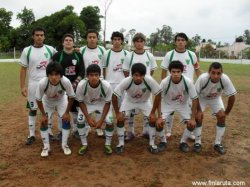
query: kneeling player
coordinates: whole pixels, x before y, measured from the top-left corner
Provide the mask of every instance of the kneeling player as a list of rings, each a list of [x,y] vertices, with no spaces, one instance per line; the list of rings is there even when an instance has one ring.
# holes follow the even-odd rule
[[[57,111],[60,117],[62,117],[62,148],[65,155],[70,155],[71,151],[67,144],[70,131],[70,120],[69,111],[73,103],[75,96],[75,94],[69,79],[63,76],[63,70],[61,66],[58,62],[52,62],[47,65],[46,71],[47,77],[40,80],[38,87],[36,91],[36,98],[38,106],[42,114],[42,121],[40,130],[42,139],[43,141],[44,147],[41,153],[41,157],[47,157],[49,154],[50,148],[48,128],[48,119],[51,119],[53,112]],[[67,94],[69,98],[68,101]]]
[[[196,137],[195,144],[194,148],[196,152],[201,152],[201,133],[202,129],[203,113],[206,107],[209,106],[217,119],[216,130],[216,136],[214,145],[214,149],[220,154],[224,154],[225,152],[224,148],[221,143],[225,130],[225,123],[226,117],[230,112],[234,104],[235,100],[235,95],[237,92],[228,76],[223,73],[223,69],[221,63],[215,62],[210,65],[208,73],[204,73],[200,76],[196,82],[195,86],[199,97],[200,106],[198,106],[198,111],[196,119],[197,119],[197,125],[194,132]],[[224,105],[221,96],[223,92],[229,97],[226,110],[224,109]]]
[[[187,125],[187,127],[184,131],[183,135],[180,142],[180,150],[184,152],[189,152],[189,147],[186,142],[191,132],[195,127],[196,123],[195,118],[198,102],[198,97],[194,86],[191,80],[183,75],[182,76],[183,68],[183,64],[179,61],[172,61],[168,67],[170,74],[169,76],[162,80],[160,85],[162,89],[162,95],[161,106],[162,118],[159,118],[157,122],[157,127],[162,128],[165,123],[165,120],[174,112],[178,112],[181,117],[181,121]],[[188,102],[189,98],[192,100],[192,110],[190,107]],[[164,128],[161,130],[164,131]],[[165,137],[165,133],[160,133],[164,134]]]
[[[106,122],[105,133],[106,138],[105,147],[105,152],[108,154],[112,154],[112,150],[111,143],[114,128],[112,122],[113,121],[112,112],[110,108],[112,93],[112,89],[110,85],[107,81],[100,79],[101,71],[100,67],[96,64],[92,64],[87,67],[87,79],[82,80],[78,85],[76,93],[76,99],[78,100],[80,108],[78,115],[78,124],[77,126],[82,145],[78,152],[81,156],[86,153],[88,146],[86,133],[89,128],[85,125],[85,121],[91,126],[97,129],[101,127],[104,121]],[[97,122],[90,116],[94,113],[100,113],[101,117]]]
[[[124,125],[125,119],[128,119],[133,109],[139,110],[147,117],[149,124],[149,135],[150,139],[149,144],[150,145],[149,149],[151,153],[157,153],[158,149],[155,143],[155,127],[156,117],[155,112],[160,102],[160,98],[161,90],[159,84],[150,76],[146,75],[146,65],[139,63],[135,63],[131,69],[132,75],[122,80],[120,84],[115,88],[114,93],[112,97],[113,106],[116,114],[117,124],[117,131],[118,135],[119,143],[116,148],[117,153],[122,153],[124,150]],[[120,98],[126,90],[126,93],[122,102],[120,109],[118,107],[118,97]],[[153,106],[150,100],[151,93],[155,94],[155,98]]]

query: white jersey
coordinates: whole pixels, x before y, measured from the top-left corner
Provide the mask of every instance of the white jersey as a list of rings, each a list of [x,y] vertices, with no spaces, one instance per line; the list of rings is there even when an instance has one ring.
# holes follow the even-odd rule
[[[199,65],[196,54],[193,52],[189,50],[186,50],[186,51],[182,53],[175,50],[168,51],[164,58],[161,64],[161,68],[167,70],[168,70],[169,65],[172,61],[177,60],[178,60],[182,63],[184,67],[183,71],[183,75],[187,76],[193,83],[194,81],[194,77],[193,79],[195,69],[199,69]]]
[[[92,49],[86,46],[80,48],[80,53],[82,54],[84,63],[85,65],[85,71],[89,65],[94,64],[98,64],[101,69],[101,77],[103,77],[103,66],[102,68],[104,54],[106,50],[105,49],[104,47],[97,45],[97,47]]]
[[[106,68],[106,78],[105,78],[109,83],[113,84],[117,84],[121,82],[125,77],[123,71],[122,66],[124,62],[125,58],[128,53],[128,51],[124,50],[122,50],[118,52],[114,51],[111,49],[109,49],[104,55],[103,67]]]
[[[82,102],[86,103],[84,104],[92,105],[101,104],[106,102],[107,103],[111,102],[112,93],[112,89],[110,85],[107,81],[103,80],[100,80],[100,83],[98,87],[96,88],[92,88],[89,83],[88,79],[85,79],[81,80],[77,87],[76,93],[76,97],[77,101]]]
[[[125,90],[126,92],[123,103],[124,102],[129,101],[129,102],[134,103],[139,103],[148,101],[150,98],[152,92],[155,95],[159,94],[161,91],[161,89],[159,85],[151,76],[145,75],[145,76],[142,83],[138,85],[135,84],[133,80],[133,77],[130,76],[122,80],[122,82],[115,88],[114,93],[117,97],[122,97],[122,96]]]
[[[34,81],[38,82],[39,81],[43,78],[46,77],[46,68],[48,64],[48,63],[52,61],[52,57],[57,51],[52,47],[47,45],[43,45],[43,46],[39,48],[33,46],[25,47],[21,55],[20,64],[23,66],[28,68],[29,77],[29,81]]]
[[[48,77],[45,77],[39,81],[39,83],[38,87],[36,91],[36,99],[39,101],[41,101],[44,95],[44,99],[48,101],[58,101],[64,98],[65,94],[66,94],[71,98],[75,98],[75,94],[73,88],[69,79],[64,76],[62,76],[62,77],[58,84],[56,85],[52,85],[49,80]]]
[[[195,87],[191,80],[187,77],[183,75],[181,81],[177,84],[176,85],[173,81],[172,83],[171,75],[168,76],[162,80],[160,85],[162,89],[162,100],[170,105],[183,104],[187,104],[189,99],[193,100],[198,98],[195,88]]]
[[[195,87],[198,94],[200,98],[208,100],[215,99],[219,97],[220,97],[223,92],[228,96],[235,95],[237,92],[230,79],[227,75],[223,73],[220,79],[221,80],[216,83],[212,83],[210,78],[209,73],[203,73],[197,80],[195,84]]]
[[[157,69],[157,64],[155,59],[152,53],[146,51],[145,50],[143,54],[138,54],[133,51],[134,52],[129,53],[126,57],[122,67],[124,72],[125,71],[130,72],[131,75],[131,68],[133,64],[137,63],[141,63],[145,65],[146,67],[146,75],[150,75],[151,71],[153,71]]]

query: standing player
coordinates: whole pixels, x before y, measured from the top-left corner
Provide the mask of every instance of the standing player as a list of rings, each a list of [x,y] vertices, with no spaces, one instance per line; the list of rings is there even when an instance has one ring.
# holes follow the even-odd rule
[[[203,113],[207,105],[211,108],[213,115],[215,115],[217,119],[216,130],[216,136],[214,146],[214,148],[218,153],[223,154],[225,153],[224,147],[221,143],[225,130],[225,126],[226,116],[228,116],[230,112],[233,107],[235,100],[235,94],[237,93],[231,81],[227,75],[223,73],[223,69],[221,63],[215,62],[210,65],[208,73],[204,73],[200,76],[196,82],[195,86],[199,97],[200,106],[198,107],[197,120],[197,125],[194,132],[195,134],[195,140],[194,151],[199,153],[201,150],[201,137],[203,117]],[[223,102],[221,96],[223,92],[229,97],[228,100],[226,110],[225,110]]]
[[[189,152],[189,147],[186,142],[190,134],[190,131],[194,130],[196,124],[195,117],[197,109],[198,103],[198,97],[196,92],[195,87],[190,79],[182,74],[184,69],[184,65],[179,61],[172,61],[168,67],[170,74],[169,76],[162,80],[160,85],[162,89],[162,93],[161,108],[162,118],[158,118],[157,127],[161,130],[160,135],[165,136],[163,128],[166,120],[173,112],[178,112],[181,117],[181,122],[184,122],[187,126],[182,136],[180,143],[180,150],[184,152]],[[189,103],[190,98],[192,101],[192,109],[190,108]],[[164,151],[167,146],[162,143],[162,147]],[[165,137],[161,137],[162,139],[166,139]]]
[[[81,53],[85,64],[85,68],[92,64],[96,64],[100,67],[101,71],[101,76],[99,77],[103,78],[103,66],[102,68],[103,62],[103,57],[105,52],[105,48],[97,44],[98,42],[98,38],[99,34],[96,30],[92,29],[89,29],[87,32],[86,36],[87,42],[87,46],[85,46],[80,48],[80,53]],[[97,135],[99,136],[103,136],[103,132],[101,128],[96,128]],[[98,119],[100,118],[100,114],[96,113],[96,118]],[[90,130],[89,128],[88,130]]]
[[[112,122],[113,122],[112,111],[110,108],[112,93],[112,89],[110,85],[106,80],[100,79],[101,72],[101,68],[96,64],[92,64],[87,67],[87,79],[82,80],[79,84],[77,88],[76,95],[76,99],[78,100],[80,108],[78,115],[78,130],[80,137],[82,145],[79,150],[78,153],[81,155],[85,154],[88,148],[87,138],[86,134],[87,130],[85,123],[86,121],[92,127],[96,128],[100,128],[104,122],[104,120],[106,124],[105,131],[106,140],[105,145],[105,152],[108,154],[112,154],[112,150],[111,143],[114,128]],[[96,112],[101,113],[101,118],[98,120],[94,120],[91,115]]]
[[[81,79],[83,79],[85,75],[85,69],[83,60],[82,55],[74,50],[74,36],[70,34],[65,34],[63,37],[62,41],[63,49],[62,51],[58,52],[53,56],[53,60],[59,62],[61,65],[63,69],[63,75],[69,79],[73,87],[74,91],[76,91],[76,88]],[[73,133],[78,139],[79,137],[77,129],[77,110],[78,104],[76,100],[75,100],[71,109],[70,112],[73,119]]]
[[[184,67],[183,71],[183,75],[187,76],[193,83],[194,81],[194,74],[195,72],[197,78],[201,73],[199,68],[199,64],[195,53],[191,51],[186,49],[188,38],[186,34],[184,33],[178,33],[175,37],[175,43],[176,47],[175,49],[168,52],[165,56],[161,64],[162,72],[162,81],[167,75],[167,71],[170,63],[174,60],[180,60]],[[167,120],[167,133],[166,135],[168,139],[171,135],[172,128],[173,122],[173,114],[171,114]],[[194,135],[192,134],[191,133],[190,138],[194,140]]]
[[[136,109],[142,111],[143,115],[147,117],[147,124],[149,124],[148,130],[149,134],[149,151],[152,153],[157,153],[158,149],[155,143],[155,127],[156,117],[155,112],[160,102],[161,96],[161,90],[159,84],[150,76],[146,74],[146,66],[141,63],[137,63],[132,65],[131,72],[131,76],[128,77],[122,80],[120,84],[116,88],[112,97],[113,106],[116,114],[117,124],[117,130],[119,143],[116,148],[116,152],[119,154],[124,151],[124,124],[125,120],[129,117],[132,111]],[[126,92],[120,108],[118,106],[118,100],[124,93]],[[155,96],[153,106],[150,98],[152,92]]]
[[[157,64],[155,59],[152,53],[149,52],[144,49],[146,38],[143,33],[136,33],[134,37],[133,36],[134,51],[133,51],[126,56],[123,66],[123,69],[125,77],[128,77],[130,73],[132,65],[136,63],[141,63],[145,65],[146,67],[146,75],[150,75],[152,76],[154,72],[157,68]],[[131,114],[131,118],[130,116],[128,123],[129,123],[129,130],[126,136],[126,139],[129,140],[133,138],[134,138],[134,133],[135,135],[134,128],[133,119],[135,111],[134,110]],[[144,116],[144,120],[143,135],[147,135],[148,134],[147,129],[148,128],[146,125],[147,118],[148,117]]]
[[[68,139],[70,131],[70,117],[69,112],[72,106],[75,96],[73,88],[69,79],[63,76],[63,70],[60,64],[54,61],[48,64],[46,71],[47,76],[40,80],[36,92],[36,100],[39,108],[42,114],[42,121],[40,129],[42,139],[44,146],[41,153],[41,157],[46,157],[49,155],[50,147],[48,129],[48,119],[50,119],[55,111],[57,111],[59,115],[62,119],[62,145],[61,145],[65,155],[70,155],[71,151],[68,145]],[[70,100],[68,102],[67,94]]]
[[[30,109],[28,117],[29,133],[28,139],[26,141],[26,145],[32,145],[35,140],[35,127],[37,111],[37,105],[35,97],[35,94],[38,83],[43,77],[46,77],[46,70],[47,64],[51,61],[52,57],[57,51],[52,47],[44,44],[45,36],[45,30],[39,27],[34,29],[32,33],[32,38],[34,42],[33,46],[25,47],[21,55],[21,60],[20,65],[21,63],[20,78],[20,86],[22,95],[28,99],[27,106]],[[29,78],[28,81],[28,90],[25,85],[27,70],[28,69]]]

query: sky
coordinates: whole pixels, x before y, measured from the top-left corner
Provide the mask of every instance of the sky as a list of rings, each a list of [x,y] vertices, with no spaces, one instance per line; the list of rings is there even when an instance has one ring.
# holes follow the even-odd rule
[[[157,32],[157,28],[161,29],[163,25],[167,25],[171,27],[174,33],[179,32],[184,32],[191,38],[197,34],[206,39],[206,40],[211,39],[216,42],[229,43],[233,43],[236,37],[243,35],[245,29],[250,29],[250,0],[183,0],[113,0],[108,10],[106,22],[107,23],[106,38],[109,39],[113,31],[118,31],[122,28],[126,29],[125,33],[133,28],[138,32],[143,32],[148,38],[152,32]],[[51,15],[51,14],[64,8],[68,5],[72,5],[76,13],[80,14],[83,7],[90,5],[99,7],[102,15],[104,15],[105,3],[111,0],[53,0],[49,1],[19,0],[0,0],[0,7],[13,12],[13,15],[11,25],[17,28],[20,24],[19,20],[16,20],[16,15],[25,7],[33,10],[36,19]],[[102,29],[103,27],[103,20],[102,18]]]

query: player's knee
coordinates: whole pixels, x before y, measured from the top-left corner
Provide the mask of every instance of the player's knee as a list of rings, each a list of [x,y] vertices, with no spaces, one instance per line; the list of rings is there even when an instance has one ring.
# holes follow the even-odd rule
[[[114,129],[114,125],[112,124],[106,124],[105,129],[107,131],[112,132]]]
[[[62,129],[69,130],[70,128],[70,122],[68,121],[64,121],[63,119],[62,124]]]
[[[224,123],[225,121],[226,116],[224,111],[219,111],[216,115],[217,119],[219,123]]]
[[[29,112],[29,116],[36,116],[37,112],[37,110],[30,110]]]

